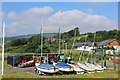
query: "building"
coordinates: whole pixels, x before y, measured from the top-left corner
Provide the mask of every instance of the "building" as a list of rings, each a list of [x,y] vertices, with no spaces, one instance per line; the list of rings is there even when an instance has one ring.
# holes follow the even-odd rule
[[[75,43],[74,45],[74,49],[80,50],[84,50],[89,51],[94,48],[97,48],[98,46],[98,42],[93,42],[95,43],[91,42],[83,42],[79,43]],[[93,46],[94,46],[94,47],[93,48]]]
[[[58,40],[58,38],[50,37],[46,39],[49,41],[53,41]]]
[[[106,40],[99,42],[87,42],[75,43],[74,45],[74,49],[80,50],[84,50],[89,51],[94,48],[101,47],[110,47],[108,48],[113,47],[117,50],[115,51],[120,51],[120,41],[119,41],[115,39],[111,40]],[[113,52],[111,50],[107,50],[106,52],[112,54]]]

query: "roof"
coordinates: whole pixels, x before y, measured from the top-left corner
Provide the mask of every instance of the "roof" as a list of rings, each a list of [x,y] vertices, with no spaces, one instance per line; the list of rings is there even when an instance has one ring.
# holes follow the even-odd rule
[[[86,46],[90,46],[88,47],[94,46],[101,47],[99,46],[104,46],[109,43],[117,39],[113,39],[111,40],[106,40],[99,42],[85,42],[75,43],[74,46],[76,47],[80,46],[78,47]],[[119,42],[118,39],[117,41]]]
[[[113,39],[111,40],[105,40],[100,42],[98,46],[104,46],[109,43],[117,39]]]
[[[82,42],[80,43],[75,43],[74,46],[77,46],[75,47],[80,46],[80,47],[83,46],[90,46],[88,47],[93,46],[98,46],[99,42]]]

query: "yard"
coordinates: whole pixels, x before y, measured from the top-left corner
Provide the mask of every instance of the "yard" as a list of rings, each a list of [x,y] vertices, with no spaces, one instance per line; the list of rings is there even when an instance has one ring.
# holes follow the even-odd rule
[[[89,73],[90,74],[85,73],[87,74],[80,74],[76,75],[78,74],[64,75],[60,75],[58,76],[59,75],[47,76],[43,76],[31,73],[27,72],[8,72],[10,73],[7,72],[1,77],[6,78],[118,78],[118,71],[107,71],[107,70],[103,72]]]
[[[46,76],[42,76],[35,73],[33,73],[29,72],[29,70],[25,72],[26,71],[19,71],[7,72],[6,71],[2,77],[5,78],[118,78],[118,71],[117,70],[115,71],[114,72],[113,67],[114,67],[112,61],[107,60],[107,64],[109,64],[108,67],[109,69],[110,67],[110,70],[106,70],[103,72],[102,72],[89,73],[88,75],[88,73],[82,74],[76,74],[64,75],[60,75]],[[74,56],[75,62],[81,62],[79,61],[78,60],[78,59],[80,51],[75,50],[74,53],[73,58]],[[5,66],[5,69],[7,69],[11,68],[11,66],[7,64],[6,56],[10,53],[5,53],[5,64],[4,62]],[[89,52],[86,52],[85,56],[85,60],[88,54],[87,53]],[[67,56],[68,56],[68,54],[64,54]],[[118,70],[118,66],[117,64],[117,68]],[[70,51],[69,49],[68,52]]]

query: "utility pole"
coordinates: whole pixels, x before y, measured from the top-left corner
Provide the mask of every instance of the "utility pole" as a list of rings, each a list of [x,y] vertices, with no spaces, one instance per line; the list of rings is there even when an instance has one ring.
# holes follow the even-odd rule
[[[116,70],[116,59],[115,50],[113,50],[114,56],[114,70]]]
[[[2,42],[3,42],[2,47],[2,76],[4,73],[4,43],[5,39],[4,41],[5,35],[5,22],[3,22],[3,34],[2,32],[3,37]]]

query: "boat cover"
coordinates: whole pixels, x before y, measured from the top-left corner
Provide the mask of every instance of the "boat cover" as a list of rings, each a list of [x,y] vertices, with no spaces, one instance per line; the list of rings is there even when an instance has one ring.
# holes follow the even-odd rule
[[[54,66],[47,64],[42,64],[38,65],[38,67],[44,68],[48,68],[46,69],[53,67],[54,67]]]
[[[62,67],[66,67],[71,66],[65,63],[58,63],[54,65]]]

